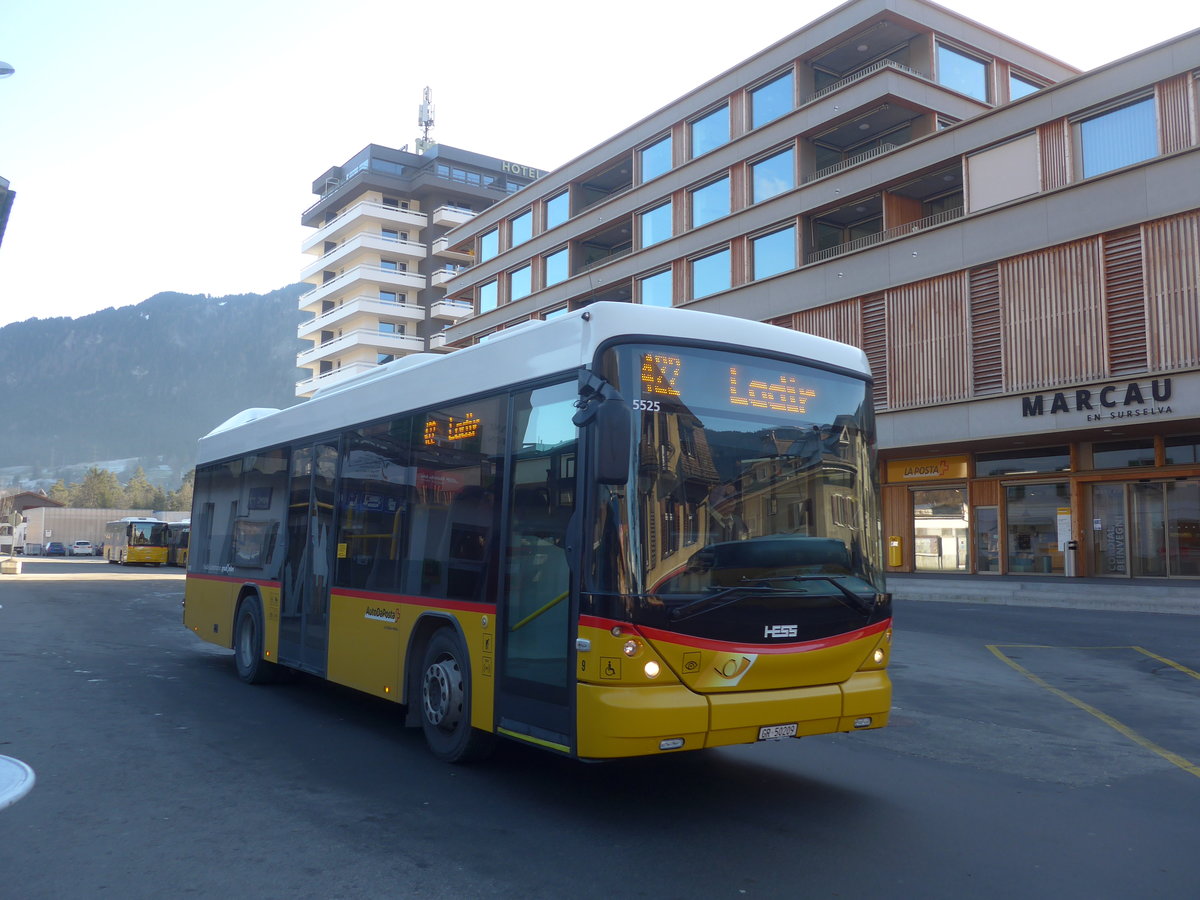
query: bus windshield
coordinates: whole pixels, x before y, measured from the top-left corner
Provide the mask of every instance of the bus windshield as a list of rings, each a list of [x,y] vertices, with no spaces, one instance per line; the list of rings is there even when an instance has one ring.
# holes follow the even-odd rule
[[[760,640],[782,618],[789,624],[780,634],[800,639],[839,633],[872,620],[876,595],[882,591],[881,548],[874,497],[874,434],[868,383],[861,378],[793,362],[707,349],[635,345],[611,349],[605,371],[634,410],[634,456],[630,483],[621,487],[597,486],[598,540],[591,571],[598,593],[620,603],[636,622],[723,640]]]

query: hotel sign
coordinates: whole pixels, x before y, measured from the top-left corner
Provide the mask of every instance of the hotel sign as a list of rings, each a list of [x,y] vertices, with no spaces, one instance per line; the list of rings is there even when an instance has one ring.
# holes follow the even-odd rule
[[[1171,415],[1174,411],[1170,403],[1172,396],[1172,379],[1168,377],[1145,382],[1112,383],[1102,387],[1024,396],[1021,400],[1023,418],[1070,413],[1083,413],[1087,422],[1106,422],[1153,416]]]
[[[889,483],[912,482],[947,479],[964,479],[968,476],[967,456],[943,456],[938,457],[919,459],[889,461],[887,465],[887,479]]]

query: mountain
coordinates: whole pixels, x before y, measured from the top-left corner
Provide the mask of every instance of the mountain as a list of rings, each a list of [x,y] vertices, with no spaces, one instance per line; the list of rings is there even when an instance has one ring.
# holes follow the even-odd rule
[[[0,468],[30,465],[39,476],[49,477],[65,466],[122,458],[141,458],[168,466],[177,476],[193,465],[197,439],[232,415],[248,407],[284,407],[296,404],[295,384],[307,374],[294,366],[297,352],[305,346],[295,335],[304,314],[298,309],[298,297],[309,286],[297,284],[266,294],[244,294],[219,297],[162,292],[137,305],[101,311],[81,318],[33,319],[0,327]]]

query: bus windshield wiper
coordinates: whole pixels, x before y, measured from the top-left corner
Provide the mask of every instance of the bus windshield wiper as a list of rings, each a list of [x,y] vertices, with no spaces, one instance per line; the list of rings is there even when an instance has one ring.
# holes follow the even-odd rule
[[[780,589],[767,586],[739,585],[720,590],[715,593],[702,597],[684,604],[671,610],[669,617],[672,621],[679,621],[738,602],[748,595],[771,593],[787,593]]]
[[[786,576],[775,576],[748,580],[759,582],[798,581],[825,581],[831,584],[847,598],[851,601],[851,605],[860,611],[866,613],[872,612],[873,606],[872,602],[851,591],[835,579],[843,576],[819,575],[790,575]]]

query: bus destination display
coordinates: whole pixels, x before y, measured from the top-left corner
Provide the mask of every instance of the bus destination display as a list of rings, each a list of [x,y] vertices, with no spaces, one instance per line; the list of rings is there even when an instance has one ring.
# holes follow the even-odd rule
[[[772,369],[763,365],[717,363],[701,358],[685,358],[680,355],[647,352],[642,354],[640,373],[643,400],[636,404],[638,408],[652,411],[659,408],[662,401],[692,397],[694,402],[708,407],[719,401],[715,389],[718,369],[725,377],[724,396],[728,405],[745,409],[765,410],[786,415],[807,415],[807,403],[817,397],[816,390],[801,385],[796,374]]]

